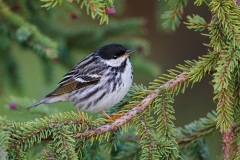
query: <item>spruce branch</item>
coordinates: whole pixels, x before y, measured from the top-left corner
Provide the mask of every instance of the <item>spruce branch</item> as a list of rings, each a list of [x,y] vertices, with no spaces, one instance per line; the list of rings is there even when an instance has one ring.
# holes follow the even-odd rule
[[[28,22],[20,16],[12,12],[5,3],[1,0],[0,1],[0,14],[7,23],[9,24],[9,28],[13,28],[16,32],[17,38],[19,42],[26,42],[27,44],[41,55],[51,59],[57,58],[58,49],[58,45],[53,41],[49,38],[41,33],[37,28]]]
[[[181,22],[180,21],[182,18],[183,12],[183,8],[187,5],[188,1],[189,0],[176,0],[178,1],[172,0],[170,0],[166,3],[168,3],[169,11],[164,12],[161,17],[164,21],[162,24],[163,27],[166,28],[171,27],[172,30],[176,30],[177,26],[178,28]]]
[[[174,114],[175,112],[173,106],[171,105],[174,101],[171,94],[164,88],[159,91],[158,96],[152,105],[154,108],[154,114],[156,115],[157,119],[155,123],[156,127],[156,133],[157,139],[160,139],[160,144],[167,144],[167,147],[163,150],[162,151],[162,158],[165,159],[177,159],[180,157],[179,154],[179,148],[175,137],[177,136],[176,133],[176,129],[174,123],[175,118]]]
[[[234,42],[232,45],[235,47],[237,47],[239,42],[240,42],[239,35],[239,19],[240,21],[239,14],[239,9],[235,2],[233,1],[214,1],[210,3],[210,6],[212,9],[213,16],[217,22],[223,26],[219,28],[221,29],[223,34],[225,34],[226,38],[226,40]]]
[[[190,75],[190,80],[193,84],[197,82],[200,82],[205,75],[210,74],[215,70],[217,62],[219,58],[219,53],[212,51],[214,52],[209,51],[209,53],[200,57],[199,56],[199,61],[196,61],[196,65],[194,65],[191,69],[191,73],[190,71],[191,77]]]
[[[140,138],[140,142],[142,149],[141,159],[154,159],[156,158],[154,152],[156,152],[157,148],[157,143],[156,138],[153,132],[154,127],[153,129],[152,123],[154,122],[153,117],[152,117],[147,113],[146,112],[148,111],[145,111],[140,113],[135,117],[134,118],[133,125],[136,130],[136,135]]]
[[[213,82],[214,82],[214,91],[215,95],[214,100],[218,101],[217,106],[217,125],[222,133],[229,132],[231,127],[234,122],[234,117],[236,117],[234,111],[234,99],[236,96],[235,83],[236,85],[236,70],[239,70],[238,64],[239,58],[239,34],[240,36],[239,28],[240,30],[239,23],[240,20],[239,15],[239,8],[234,1],[224,1],[212,0],[209,6],[212,13],[212,20],[208,28],[210,32],[210,44],[214,49],[215,52],[218,52],[219,56],[215,70]]]
[[[217,73],[214,73],[214,80],[213,78],[214,86],[214,93],[217,95],[213,98],[218,101],[217,106],[217,115],[218,113],[217,120],[217,127],[219,127],[222,132],[225,131],[229,131],[230,127],[233,123],[233,114],[234,116],[233,109],[233,102],[232,104],[233,96],[233,91],[234,93],[232,86],[233,81],[232,74],[233,67],[231,67],[233,62],[232,60],[233,56],[233,52],[230,56],[226,53],[220,53],[220,60],[218,61],[218,65],[216,69]]]
[[[110,7],[113,7],[113,0],[82,0],[81,5],[81,10],[85,5],[87,12],[87,14],[90,14],[93,19],[97,18],[100,19],[100,24],[107,23],[108,25],[109,18],[107,12],[106,14],[106,9]],[[62,0],[40,0],[45,3],[42,7],[46,7],[48,9],[56,7],[56,5],[61,5],[63,3]],[[80,3],[80,0],[69,0],[66,2],[71,3],[73,2]]]
[[[209,159],[209,153],[208,148],[205,142],[207,137],[211,135],[215,132],[216,132],[216,114],[217,113],[213,112],[207,114],[207,117],[201,118],[200,119],[182,127],[178,128],[177,132],[177,136],[176,139],[180,148],[181,158],[184,159]]]
[[[212,13],[212,20],[208,28],[210,32],[210,37],[211,39],[210,44],[214,47],[215,51],[220,51],[230,44],[235,48],[239,48],[238,45],[240,41],[239,35],[240,33],[239,20],[240,22],[239,13],[239,8],[234,1],[223,1],[213,0],[209,5],[210,9]]]
[[[234,113],[236,113],[235,115],[235,119],[238,120],[240,119],[240,106],[239,108],[240,100],[240,71],[237,67],[235,70],[235,74],[236,80],[234,87],[235,85],[234,102]],[[240,63],[239,61],[238,65],[239,67]]]
[[[185,25],[186,23],[188,29],[194,29],[196,31],[202,31],[208,27],[209,26],[204,19],[205,18],[203,18],[198,15],[194,15],[191,17],[192,16],[187,16],[188,22],[185,22]]]
[[[203,2],[207,3],[204,1],[206,0],[195,0],[194,5],[198,6],[202,5]]]
[[[208,136],[216,130],[216,113],[214,112],[212,113],[208,113],[206,118],[201,118],[197,121],[196,121],[184,126],[182,129],[182,127],[178,128],[177,133],[178,136],[176,137],[178,144],[182,146],[183,147],[188,147],[193,144],[197,142],[197,141],[206,137],[207,136]]]
[[[78,159],[77,155],[75,151],[75,142],[74,133],[76,129],[77,128],[71,125],[72,126],[67,125],[69,126],[63,126],[56,128],[54,128],[53,135],[53,139],[55,146],[57,146],[58,149],[56,151],[57,159],[61,159],[76,160]]]
[[[201,139],[197,140],[193,145],[190,146],[192,147],[184,148],[180,148],[181,154],[181,159],[186,159],[203,160],[210,160],[210,158],[211,160],[209,151],[206,141],[206,139]]]
[[[7,154],[6,149],[7,151],[7,147],[9,144],[9,133],[10,133],[7,129],[8,125],[8,121],[7,120],[6,121],[4,117],[0,117],[0,155],[2,159],[3,160],[7,160],[8,158],[7,159]]]
[[[151,103],[157,95],[157,93],[159,90],[160,89],[156,89],[153,91],[144,98],[140,103],[135,106],[122,116],[114,121],[115,122],[110,123],[82,132],[80,132],[76,134],[76,138],[85,137],[100,135],[110,131],[115,130],[119,127],[127,123],[134,117],[139,113],[143,112]],[[189,76],[189,74],[185,72],[184,72],[175,77],[176,78],[171,79],[161,86],[160,88],[164,88],[169,90],[172,89],[180,83],[184,82],[184,81],[188,80]]]
[[[26,142],[28,145],[30,147],[34,145],[34,143],[41,141],[42,139],[46,139],[51,140],[53,139],[52,131],[51,130],[55,128],[58,128],[62,126],[70,126],[78,124],[81,124],[82,122],[77,120],[79,116],[75,113],[70,113],[72,114],[61,114],[60,116],[54,115],[52,115],[50,119],[46,117],[45,118],[37,119],[36,120],[32,122],[22,123],[14,123],[10,126],[11,130],[14,134],[11,134],[10,139],[11,137],[11,140],[7,149],[8,150],[13,150],[20,145]],[[87,128],[91,125],[87,124],[86,126]],[[25,128],[29,128],[26,131]]]
[[[207,135],[213,131],[214,131],[216,126],[214,125],[210,126],[209,126],[202,129],[196,130],[188,134],[187,134],[183,137],[177,137],[177,141],[179,145],[185,145],[190,143],[194,143],[194,141],[196,141],[201,137],[202,139],[202,137]]]
[[[133,148],[135,149],[134,152],[130,153],[132,154],[127,155],[123,152],[122,151],[120,156],[120,153],[118,156],[114,157],[114,160],[118,160],[127,159],[128,160],[133,159],[137,159],[136,156],[137,158],[140,152],[141,154],[141,147],[140,147],[136,148],[137,149]],[[126,148],[130,150],[131,149],[132,151],[132,147],[130,148]]]

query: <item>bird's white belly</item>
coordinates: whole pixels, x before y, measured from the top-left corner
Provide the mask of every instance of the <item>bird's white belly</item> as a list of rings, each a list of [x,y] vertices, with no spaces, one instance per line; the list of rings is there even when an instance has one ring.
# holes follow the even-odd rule
[[[110,92],[104,96],[105,97],[101,99],[96,106],[89,107],[86,111],[93,112],[99,112],[99,111],[107,109],[111,107],[121,101],[128,92],[132,84],[132,68],[129,64],[125,71],[121,76],[122,82],[123,83],[119,86],[115,86],[116,88],[114,92]],[[114,86],[106,86],[111,88]]]
[[[124,91],[122,88],[121,91],[116,91],[105,95],[103,99],[99,101],[97,105],[89,108],[87,111],[92,112],[99,112],[99,111],[107,109],[118,103],[126,94],[127,94],[128,90],[127,88],[126,90],[124,86]]]

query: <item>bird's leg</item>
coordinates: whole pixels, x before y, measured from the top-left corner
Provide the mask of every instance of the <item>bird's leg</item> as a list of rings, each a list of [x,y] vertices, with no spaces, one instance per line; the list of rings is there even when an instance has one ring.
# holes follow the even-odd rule
[[[109,119],[109,120],[114,121],[114,119],[107,114],[103,109],[102,111],[101,111],[103,115]]]
[[[78,120],[81,120],[82,122],[82,128],[84,126],[86,119],[83,115],[82,112],[81,113],[79,106],[78,108],[78,112],[79,116]]]
[[[109,116],[104,110],[100,111],[102,112],[102,114],[110,120],[113,121],[117,119],[121,116],[125,114],[123,113],[118,114],[120,115],[115,115],[111,117],[112,116]]]

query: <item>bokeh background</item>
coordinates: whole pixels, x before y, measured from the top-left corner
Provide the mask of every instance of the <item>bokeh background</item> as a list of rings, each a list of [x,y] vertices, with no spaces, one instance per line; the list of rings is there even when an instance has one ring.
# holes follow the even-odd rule
[[[113,43],[121,43],[125,44],[132,49],[137,49],[139,52],[131,57],[134,69],[134,82],[138,84],[142,83],[147,86],[153,79],[158,77],[169,69],[173,69],[178,64],[183,64],[185,60],[189,60],[196,59],[200,56],[207,53],[207,48],[203,44],[208,43],[209,39],[199,33],[188,29],[183,23],[175,31],[161,28],[161,15],[167,8],[163,1],[150,0],[146,1],[133,0],[129,1],[119,0],[115,3],[116,14],[110,16],[109,26],[104,24],[99,26],[99,20],[92,20],[90,16],[80,9],[78,4],[62,6],[58,6],[48,11],[44,8],[40,8],[41,3],[37,1],[32,2],[20,0],[5,2],[12,12],[23,17],[29,22],[37,26],[41,32],[47,35],[61,45],[61,55],[60,59],[48,61],[41,57],[30,47],[24,43],[19,42],[19,38],[12,38],[10,45],[11,54],[17,64],[18,76],[14,81],[19,82],[20,89],[9,83],[9,79],[5,72],[3,64],[0,75],[3,75],[1,82],[0,107],[1,105],[0,115],[5,115],[10,119],[18,121],[24,121],[44,116],[48,113],[58,113],[64,111],[77,111],[71,104],[65,102],[48,105],[43,105],[26,112],[24,105],[28,105],[36,100],[40,99],[53,90],[64,74],[68,72],[75,63],[104,44]],[[202,117],[215,108],[215,104],[213,100],[211,77],[204,77],[202,82],[194,85],[193,88],[188,88],[184,94],[180,94],[176,96],[174,106],[176,113],[176,126],[182,126]],[[203,6],[199,7],[194,6],[191,0],[184,10],[183,18],[182,22],[186,21],[186,15],[198,14],[210,21],[210,15],[208,9]],[[213,135],[209,140],[209,144],[213,159],[219,159],[219,155],[221,148],[219,135]],[[17,109],[11,109],[9,105],[16,103]],[[4,54],[2,49],[0,54]],[[104,35],[99,35],[104,32]]]

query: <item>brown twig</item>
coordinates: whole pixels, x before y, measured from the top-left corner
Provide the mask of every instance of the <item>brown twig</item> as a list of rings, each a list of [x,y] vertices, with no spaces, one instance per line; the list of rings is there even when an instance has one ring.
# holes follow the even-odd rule
[[[230,150],[230,146],[234,138],[234,133],[232,129],[231,131],[222,133],[222,139],[223,147],[222,145],[223,155],[223,160],[225,160],[229,159],[230,154],[231,154]]]
[[[93,136],[100,135],[110,131],[115,130],[119,127],[125,124],[131,120],[131,119],[137,115],[137,113],[141,112],[146,109],[149,105],[155,98],[159,89],[164,88],[169,89],[169,90],[174,88],[175,87],[180,83],[185,81],[188,80],[189,76],[189,73],[185,72],[184,72],[175,77],[176,78],[171,79],[157,89],[156,89],[153,91],[142,100],[139,104],[135,106],[122,116],[114,121],[114,122],[103,125],[89,130],[83,131],[85,132],[80,132],[76,134],[76,138]]]
[[[236,3],[239,8],[240,5],[240,0],[236,0]]]

